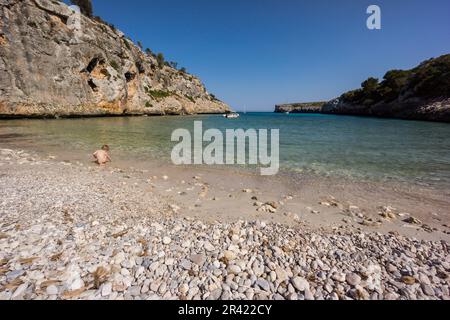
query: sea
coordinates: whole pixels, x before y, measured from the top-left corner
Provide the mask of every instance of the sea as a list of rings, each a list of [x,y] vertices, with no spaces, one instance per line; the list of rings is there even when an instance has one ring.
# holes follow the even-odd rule
[[[279,142],[280,174],[308,174],[368,181],[391,181],[450,189],[450,124],[429,122],[362,117],[314,114],[292,114],[258,113],[242,113],[238,119],[227,119],[220,115],[133,117],[114,117],[67,119],[0,120],[0,148],[26,148],[45,153],[56,153],[65,150],[89,155],[104,144],[109,144],[113,156],[144,161],[171,162],[171,154],[173,147],[178,143],[171,140],[172,133],[177,129],[188,129],[193,135],[194,121],[201,121],[204,129],[218,129],[225,133],[225,129],[279,129]],[[255,169],[251,166],[227,165],[226,167],[239,167],[239,170]]]

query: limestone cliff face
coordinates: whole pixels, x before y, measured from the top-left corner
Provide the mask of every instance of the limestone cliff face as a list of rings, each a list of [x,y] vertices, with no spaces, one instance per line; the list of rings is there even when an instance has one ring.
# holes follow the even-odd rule
[[[230,110],[228,106],[211,96],[198,78],[165,65],[160,67],[154,56],[146,54],[129,40],[121,32],[106,25],[83,16],[76,15],[67,5],[55,0],[0,0],[0,117],[54,117],[120,115],[144,115],[211,113],[222,113]]]

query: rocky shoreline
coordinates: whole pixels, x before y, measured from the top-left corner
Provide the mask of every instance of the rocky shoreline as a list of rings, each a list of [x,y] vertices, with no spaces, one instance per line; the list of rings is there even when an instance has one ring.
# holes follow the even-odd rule
[[[301,300],[324,299],[449,299],[450,261],[448,242],[419,240],[402,236],[397,233],[383,234],[375,232],[365,232],[346,226],[330,228],[316,228],[304,223],[299,216],[292,225],[262,221],[207,222],[181,215],[179,206],[154,193],[155,180],[146,181],[143,186],[134,179],[133,173],[113,168],[99,168],[78,162],[71,163],[58,161],[51,157],[44,158],[21,151],[2,149],[0,153],[0,184],[2,189],[0,200],[0,299],[132,299],[136,300],[173,299],[276,299]]]
[[[396,101],[387,103],[383,102],[378,103],[368,108],[364,105],[348,103],[342,99],[336,99],[327,103],[321,108],[320,113],[327,114],[343,115],[362,116],[384,118],[392,118],[408,120],[443,122],[450,122],[450,98],[428,99],[420,99],[415,97],[401,101]]]

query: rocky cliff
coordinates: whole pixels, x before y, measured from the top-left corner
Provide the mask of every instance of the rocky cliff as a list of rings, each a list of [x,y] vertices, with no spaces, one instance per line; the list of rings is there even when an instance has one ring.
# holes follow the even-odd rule
[[[287,104],[277,105],[275,108],[275,113],[288,113],[286,112],[293,113],[320,113],[325,102],[311,102],[309,103],[299,103]]]
[[[221,113],[229,111],[229,107],[208,93],[201,81],[196,77],[161,63],[155,56],[145,53],[125,37],[123,33],[106,24],[76,13],[63,3],[53,0],[0,0],[0,117],[59,117],[115,115],[145,115],[212,113]]]
[[[387,72],[380,83],[376,78],[370,78],[363,82],[361,88],[345,93],[338,98],[324,104],[320,107],[316,106],[315,112],[333,114],[384,117],[419,120],[450,122],[450,54],[425,61],[415,68],[408,70],[392,70]],[[276,111],[283,110],[289,111],[292,106],[296,112],[311,112],[311,108],[306,104],[294,104],[284,108],[276,107]]]

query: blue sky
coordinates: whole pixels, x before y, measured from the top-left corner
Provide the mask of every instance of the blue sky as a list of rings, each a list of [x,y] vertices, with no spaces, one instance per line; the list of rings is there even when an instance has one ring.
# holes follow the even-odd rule
[[[163,52],[167,60],[176,61],[190,72],[200,77],[210,91],[239,111],[245,106],[248,110],[271,111],[276,103],[329,100],[348,90],[359,87],[361,82],[370,76],[382,77],[387,70],[413,67],[423,60],[450,52],[450,0],[389,0],[384,1],[348,0],[333,1],[327,0],[302,1],[298,0],[176,0],[153,1],[133,0],[93,0],[95,13],[116,26],[136,41],[140,41],[155,52]],[[382,30],[369,31],[366,26],[366,8],[372,4],[380,5],[382,12]]]

